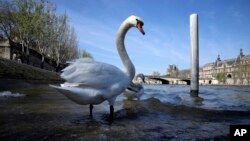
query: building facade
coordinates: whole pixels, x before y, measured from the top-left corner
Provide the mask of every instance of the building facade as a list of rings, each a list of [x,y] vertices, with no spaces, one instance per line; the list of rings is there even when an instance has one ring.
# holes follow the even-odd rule
[[[241,48],[240,51],[239,55],[235,58],[223,60],[221,60],[219,54],[215,62],[210,63],[206,64],[200,69],[199,74],[199,78],[200,78],[199,82],[202,84],[217,84],[236,85],[250,85],[250,55],[244,55],[243,51]]]
[[[8,41],[9,40],[6,40],[0,39],[0,56],[3,58],[7,59],[11,59],[11,56],[10,51],[11,53],[10,49],[10,45]]]

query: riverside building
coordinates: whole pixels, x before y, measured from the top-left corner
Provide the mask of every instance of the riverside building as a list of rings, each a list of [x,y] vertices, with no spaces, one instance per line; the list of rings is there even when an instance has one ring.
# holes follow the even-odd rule
[[[199,75],[199,83],[202,84],[217,84],[236,85],[250,85],[250,55],[244,55],[243,51],[241,48],[239,54],[236,58],[221,60],[219,54],[215,62],[209,63],[200,68]]]

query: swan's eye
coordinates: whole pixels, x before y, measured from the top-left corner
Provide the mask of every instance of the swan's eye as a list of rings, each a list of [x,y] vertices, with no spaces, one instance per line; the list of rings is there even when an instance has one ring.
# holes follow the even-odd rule
[[[143,22],[137,19],[136,18],[137,24],[138,25],[143,26],[145,24]]]
[[[145,25],[144,24],[141,20],[141,26]]]

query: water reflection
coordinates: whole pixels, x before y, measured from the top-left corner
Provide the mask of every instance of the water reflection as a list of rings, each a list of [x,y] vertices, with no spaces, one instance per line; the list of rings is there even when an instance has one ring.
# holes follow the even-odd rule
[[[2,91],[4,92],[0,92],[0,97],[21,97],[26,95],[18,93],[13,93],[10,91]]]

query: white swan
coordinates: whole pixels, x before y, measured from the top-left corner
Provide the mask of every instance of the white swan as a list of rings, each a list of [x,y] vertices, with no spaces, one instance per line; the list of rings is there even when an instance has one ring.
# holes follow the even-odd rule
[[[63,84],[61,86],[57,86],[51,85],[62,93],[67,97],[73,101],[79,104],[85,105],[90,104],[90,116],[92,116],[93,105],[101,103],[106,100],[110,103],[110,117],[113,118],[113,113],[114,109],[113,107],[116,97],[124,91],[128,87],[135,75],[135,70],[134,66],[129,57],[126,51],[124,43],[125,36],[128,30],[132,27],[138,28],[140,32],[144,35],[144,31],[142,27],[144,25],[140,17],[134,16],[130,16],[122,23],[119,29],[117,34],[116,43],[117,49],[123,64],[126,70],[123,71],[112,65],[100,62],[96,62],[90,59],[79,59],[72,63],[62,71],[61,77],[67,81]]]
[[[132,82],[129,86],[124,92],[123,95],[127,97],[127,99],[131,100],[135,98],[137,98],[137,100],[140,100],[140,98],[144,92],[144,89],[142,85],[138,83],[134,83]]]

